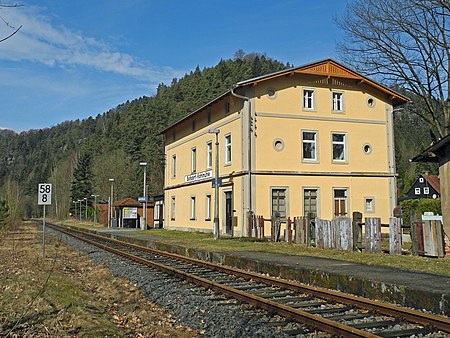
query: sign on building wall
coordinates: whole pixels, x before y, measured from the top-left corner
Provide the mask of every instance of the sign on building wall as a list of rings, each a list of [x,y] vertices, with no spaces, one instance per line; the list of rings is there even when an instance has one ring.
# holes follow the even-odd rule
[[[123,208],[123,219],[136,219],[138,218],[137,207],[130,207],[126,208]]]
[[[196,173],[190,175],[186,175],[185,178],[185,183],[193,182],[202,180],[207,179],[212,177],[212,170],[207,170],[207,171]]]

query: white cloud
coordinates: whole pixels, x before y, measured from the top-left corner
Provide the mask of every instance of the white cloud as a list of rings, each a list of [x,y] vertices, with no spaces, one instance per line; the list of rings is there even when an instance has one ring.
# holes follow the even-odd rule
[[[165,67],[158,69],[128,54],[115,50],[111,47],[91,37],[86,37],[63,26],[56,26],[38,7],[21,7],[13,9],[2,15],[8,15],[8,22],[16,26],[23,25],[22,29],[12,38],[3,42],[0,47],[0,60],[7,61],[25,61],[39,63],[51,67],[75,68],[81,66],[105,72],[113,73],[136,78],[154,83],[164,82],[181,75],[181,73],[169,67]],[[4,25],[0,25],[0,38],[9,35],[12,30]]]

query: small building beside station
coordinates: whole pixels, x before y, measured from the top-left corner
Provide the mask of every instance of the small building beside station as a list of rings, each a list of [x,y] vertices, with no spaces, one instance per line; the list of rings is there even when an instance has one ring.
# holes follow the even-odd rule
[[[331,59],[328,59],[239,82],[231,89],[164,130],[166,163],[164,191],[165,209],[165,228],[209,232],[213,232],[215,197],[214,178],[218,174],[218,210],[220,235],[245,236],[249,215],[256,214],[269,218],[276,212],[283,218],[307,215],[327,219],[343,216],[351,217],[352,211],[358,211],[368,217],[380,217],[383,223],[388,223],[396,203],[396,178],[393,135],[393,108],[408,102],[407,98]]]
[[[140,228],[140,223],[144,213],[143,203],[141,203],[132,198],[127,198],[116,201],[113,205],[113,221],[112,223],[114,227],[125,228]],[[98,204],[97,207],[99,211],[99,223],[107,227],[109,219],[108,213],[110,212],[108,204]],[[153,228],[154,220],[154,206],[153,202],[147,202],[147,222],[148,228]]]
[[[412,158],[411,161],[416,162],[433,162],[439,164],[440,190],[441,205],[444,236],[447,252],[450,252],[450,134],[435,142],[434,142],[421,153]]]

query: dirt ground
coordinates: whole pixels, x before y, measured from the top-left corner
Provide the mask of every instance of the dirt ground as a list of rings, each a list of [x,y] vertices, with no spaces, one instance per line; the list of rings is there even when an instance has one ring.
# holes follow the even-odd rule
[[[54,238],[46,235],[45,258],[42,258],[42,244],[39,230],[31,223],[24,222],[13,231],[3,231],[0,235],[0,336],[11,337],[192,337],[200,334],[190,329],[177,325],[175,320],[161,308],[147,301],[141,292],[126,280],[114,278],[106,267],[94,265],[85,255],[72,250]]]

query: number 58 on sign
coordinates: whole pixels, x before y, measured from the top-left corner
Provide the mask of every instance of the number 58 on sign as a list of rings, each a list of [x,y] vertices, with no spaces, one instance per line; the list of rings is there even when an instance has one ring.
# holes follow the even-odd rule
[[[38,185],[38,205],[51,205],[51,199],[52,185],[47,183],[42,183]]]

